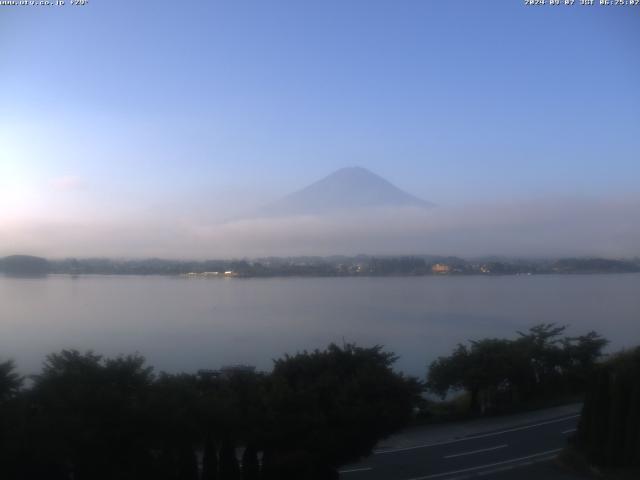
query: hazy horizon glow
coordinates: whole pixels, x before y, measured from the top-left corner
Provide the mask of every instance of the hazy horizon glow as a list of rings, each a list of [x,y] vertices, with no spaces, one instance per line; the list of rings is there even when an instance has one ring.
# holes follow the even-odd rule
[[[45,220],[24,222],[7,222],[4,228],[12,233],[12,242],[5,239],[0,254],[27,253],[55,257],[118,257],[133,258],[152,257],[192,259],[311,255],[326,256],[341,254],[400,255],[425,254],[463,256],[469,257],[495,255],[529,258],[571,256],[636,257],[640,240],[640,197],[606,201],[589,199],[565,199],[560,203],[553,199],[507,205],[494,203],[457,207],[439,207],[428,210],[409,208],[376,209],[360,212],[355,222],[352,212],[330,216],[297,216],[278,218],[249,218],[230,221],[204,222],[196,218],[155,215],[114,220],[51,222]]]
[[[0,60],[0,254],[29,253],[50,256],[107,256],[193,258],[270,255],[383,253],[630,256],[640,255],[639,135],[640,103],[639,9],[585,7],[531,8],[516,2],[320,2],[202,2],[183,7],[174,3],[95,1],[83,8],[1,8],[0,39],[7,46]],[[365,166],[408,192],[440,206],[430,212],[372,212],[357,218],[303,218],[228,221],[350,164]]]

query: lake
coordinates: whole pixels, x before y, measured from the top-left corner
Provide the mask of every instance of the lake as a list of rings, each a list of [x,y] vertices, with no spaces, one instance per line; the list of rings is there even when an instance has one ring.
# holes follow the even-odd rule
[[[594,329],[611,341],[611,350],[640,344],[640,274],[603,275],[554,275],[489,277],[471,276],[344,278],[197,279],[155,276],[50,276],[43,278],[0,278],[0,359],[14,358],[23,373],[37,373],[46,354],[63,348],[90,349],[107,355],[140,352],[158,369],[174,372],[242,363],[269,370],[273,358],[305,349],[323,348],[331,342],[354,342],[365,347],[380,343],[400,356],[395,367],[410,374],[424,376],[428,362],[451,351],[458,342],[487,337],[509,337],[539,322],[554,322],[571,325],[567,333],[578,335]]]

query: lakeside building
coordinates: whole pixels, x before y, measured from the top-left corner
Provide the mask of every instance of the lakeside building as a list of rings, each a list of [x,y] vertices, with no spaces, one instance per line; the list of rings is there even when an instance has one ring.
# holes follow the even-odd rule
[[[451,273],[451,268],[450,266],[443,263],[436,263],[435,265],[431,267],[431,271],[434,273],[440,274]]]
[[[448,265],[440,263],[436,263],[438,264],[433,265],[431,269],[433,274],[447,274],[451,272],[451,267]]]

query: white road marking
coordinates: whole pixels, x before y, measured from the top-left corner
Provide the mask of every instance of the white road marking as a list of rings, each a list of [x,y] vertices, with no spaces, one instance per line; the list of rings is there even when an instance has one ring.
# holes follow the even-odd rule
[[[444,456],[445,459],[454,458],[462,456],[471,455],[473,454],[486,452],[504,448],[508,447],[508,444],[492,447],[476,450],[473,451],[460,453]]]
[[[555,423],[559,423],[571,419],[580,417],[580,414],[570,416],[521,427],[517,427],[497,432],[477,435],[456,439],[441,442],[437,442],[408,447],[384,450],[378,450],[373,452],[374,455],[385,454],[431,447],[435,446],[451,444],[466,441],[490,437],[512,432],[524,430]]]
[[[560,432],[563,434],[567,434],[575,432],[577,429],[573,428],[575,429],[571,429]]]
[[[563,449],[556,449],[513,459],[493,463],[480,466],[467,468],[465,469],[435,474],[419,477],[414,477],[408,480],[425,480],[437,478],[484,469],[521,461],[543,456],[556,454]]]
[[[357,468],[344,470],[340,470],[338,473],[342,474],[349,473],[359,472],[364,471],[368,471],[372,470],[372,467],[364,467],[360,468]]]

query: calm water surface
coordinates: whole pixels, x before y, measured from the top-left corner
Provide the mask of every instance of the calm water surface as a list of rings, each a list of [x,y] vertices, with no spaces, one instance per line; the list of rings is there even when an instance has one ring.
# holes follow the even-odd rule
[[[381,344],[400,355],[397,368],[414,375],[424,375],[428,362],[450,351],[458,342],[492,336],[509,336],[538,322],[556,322],[570,325],[570,335],[596,330],[611,340],[613,349],[640,344],[640,274],[618,275],[516,276],[494,277],[198,279],[171,277],[97,276],[51,276],[39,279],[0,278],[0,358],[14,358],[24,373],[36,372],[46,354],[63,348],[91,349],[109,355],[140,352],[157,368],[172,371],[214,368],[227,364],[248,363],[269,370],[273,358],[302,349],[322,348],[331,342],[353,341],[364,346]]]

